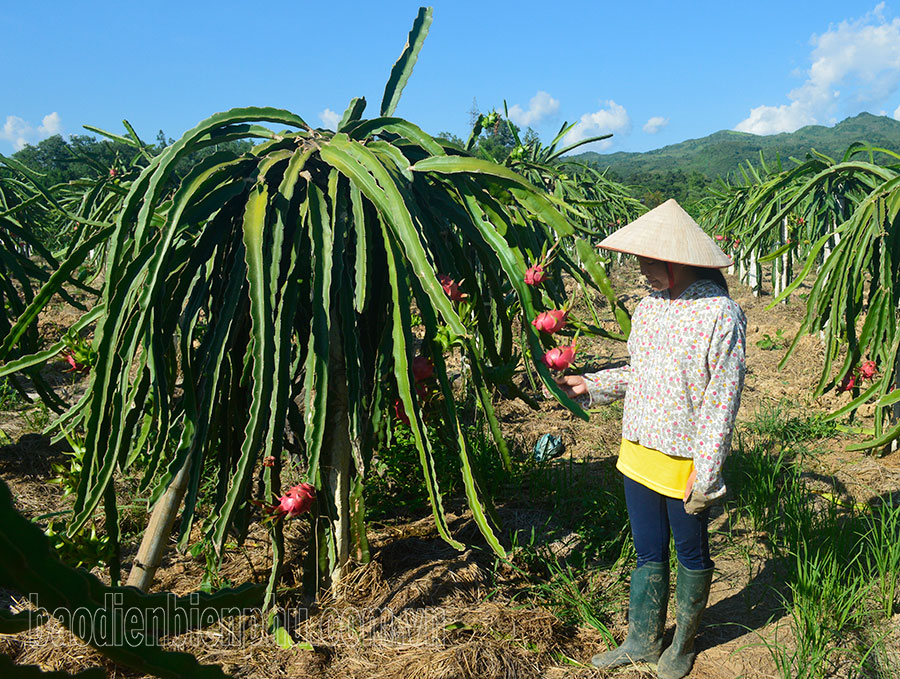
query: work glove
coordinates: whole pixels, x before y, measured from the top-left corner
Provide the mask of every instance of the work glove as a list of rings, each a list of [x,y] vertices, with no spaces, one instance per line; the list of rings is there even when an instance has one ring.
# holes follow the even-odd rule
[[[723,497],[710,498],[697,489],[693,488],[687,499],[683,500],[686,513],[693,515],[699,514],[713,505],[721,502]]]

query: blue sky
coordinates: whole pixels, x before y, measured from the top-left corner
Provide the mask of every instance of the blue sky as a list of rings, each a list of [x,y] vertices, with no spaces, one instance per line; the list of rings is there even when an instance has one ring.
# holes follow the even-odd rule
[[[436,0],[432,28],[396,113],[433,133],[449,131],[465,138],[474,101],[483,112],[508,102],[513,119],[549,140],[564,121],[578,122],[568,141],[612,131],[614,138],[593,148],[600,151],[644,151],[729,128],[768,135],[813,123],[829,125],[861,111],[900,117],[900,2],[728,2],[508,2]],[[329,126],[354,95],[367,97],[367,116],[377,115],[385,81],[402,48],[420,2],[389,0],[361,2],[269,2],[256,5],[225,0],[137,3],[47,0],[29,3],[4,2],[0,8],[4,79],[0,95],[0,153],[7,154],[54,133],[81,134],[85,123],[120,133],[125,118],[149,141],[161,130],[175,138],[210,114],[236,106],[258,105],[288,108],[314,126]]]

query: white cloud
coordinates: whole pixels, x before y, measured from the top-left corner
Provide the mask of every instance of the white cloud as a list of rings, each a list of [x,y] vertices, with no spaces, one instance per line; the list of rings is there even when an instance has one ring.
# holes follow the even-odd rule
[[[329,108],[325,108],[319,115],[320,120],[321,120],[326,128],[336,131],[342,116]]]
[[[663,128],[669,124],[669,118],[665,118],[661,116],[653,116],[643,125],[643,130],[649,134],[654,134],[658,132]]]
[[[811,41],[810,65],[802,85],[787,94],[790,103],[773,106],[763,105],[752,109],[749,116],[735,126],[735,130],[759,134],[768,134],[793,131],[804,125],[835,121],[834,115],[856,112],[862,107],[876,107],[895,94],[900,86],[900,18],[886,21],[883,2],[861,18],[842,22],[820,35],[813,35]]]
[[[804,102],[795,101],[788,105],[774,106],[761,106],[751,109],[750,116],[736,125],[735,130],[761,135],[766,135],[794,131],[806,125],[814,124],[818,122],[817,118]]]
[[[606,107],[591,113],[585,113],[564,138],[564,144],[569,145],[593,136],[597,136],[609,133],[628,134],[631,129],[631,120],[625,108],[612,100],[605,101]],[[596,150],[603,150],[609,148],[613,142],[609,138],[589,145]]]
[[[521,127],[533,126],[557,114],[560,107],[560,102],[545,91],[538,91],[535,96],[530,99],[528,109],[524,110],[517,103],[507,110],[511,121]]]
[[[41,126],[38,129],[38,134],[43,138],[55,135],[61,133],[62,128],[60,115],[56,111],[43,117]]]
[[[8,141],[12,143],[15,150],[19,150],[25,146],[28,142],[29,130],[33,129],[20,117],[9,115],[0,134],[0,138]]]
[[[897,120],[900,120],[900,106],[898,106],[897,110],[896,108],[893,114],[893,118]]]
[[[25,145],[38,142],[55,134],[60,134],[62,130],[61,118],[56,111],[43,117],[41,124],[37,127],[20,117],[12,115],[7,116],[5,123],[0,131],[0,138],[11,143],[15,151],[21,150]]]

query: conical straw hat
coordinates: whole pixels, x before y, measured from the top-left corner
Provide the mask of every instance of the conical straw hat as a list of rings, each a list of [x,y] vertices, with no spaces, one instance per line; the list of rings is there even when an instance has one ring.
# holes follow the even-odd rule
[[[710,268],[719,268],[731,266],[731,260],[674,199],[670,199],[606,237],[598,246],[606,249],[674,263]]]

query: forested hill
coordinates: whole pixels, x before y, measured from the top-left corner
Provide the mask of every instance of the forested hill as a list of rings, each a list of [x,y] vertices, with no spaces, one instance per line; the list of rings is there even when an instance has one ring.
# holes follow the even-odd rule
[[[900,152],[900,121],[887,117],[862,113],[830,127],[816,125],[804,127],[794,132],[763,136],[727,130],[720,131],[703,138],[689,140],[644,153],[621,152],[605,154],[587,152],[570,158],[589,162],[602,169],[609,168],[612,176],[627,184],[635,185],[647,190],[660,190],[668,193],[666,184],[685,186],[689,183],[697,187],[736,172],[742,161],[751,160],[757,165],[761,150],[767,162],[775,162],[779,156],[784,166],[790,167],[790,156],[803,160],[811,148],[838,160],[850,144],[858,141]]]

